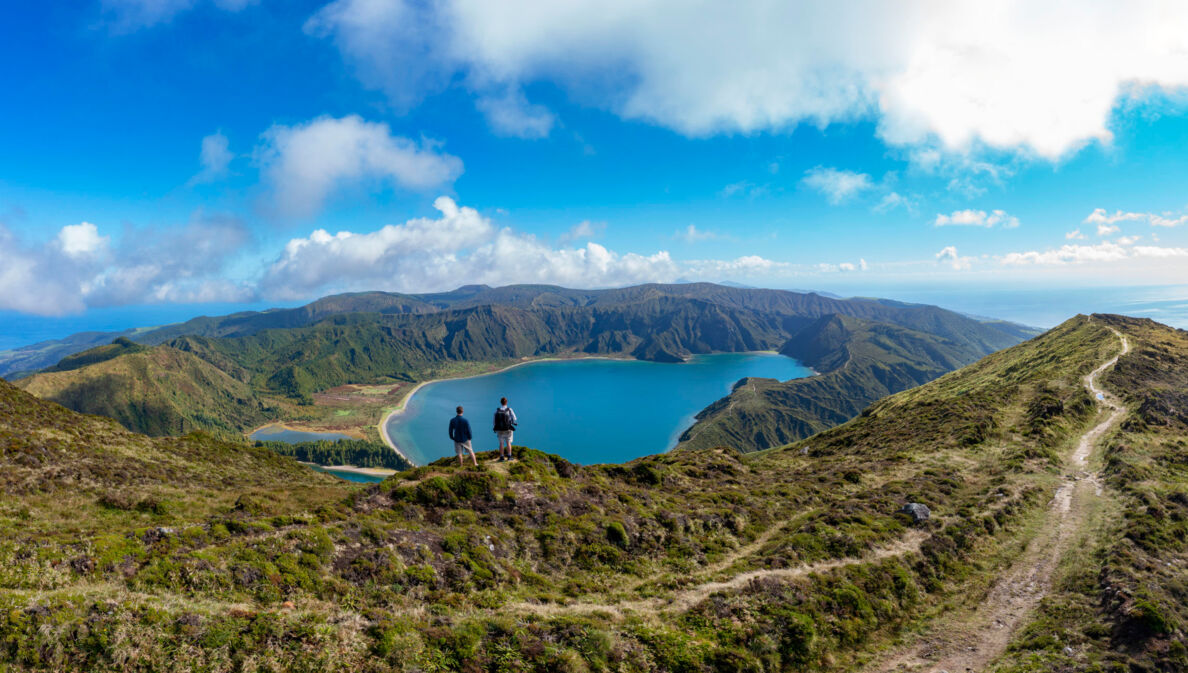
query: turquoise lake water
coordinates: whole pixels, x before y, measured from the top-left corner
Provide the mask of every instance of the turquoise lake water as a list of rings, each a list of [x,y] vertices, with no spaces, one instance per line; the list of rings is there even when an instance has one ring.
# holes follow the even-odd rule
[[[520,420],[513,443],[557,454],[575,463],[588,464],[621,462],[671,449],[699,411],[727,394],[739,379],[752,376],[787,380],[812,375],[812,371],[792,358],[770,353],[730,353],[695,356],[685,363],[659,363],[628,360],[591,359],[536,362],[489,375],[436,382],[422,387],[409,401],[405,412],[390,419],[387,432],[404,454],[418,465],[455,454],[446,429],[457,405],[461,404],[472,427],[475,451],[495,450],[497,445],[492,429],[492,418],[500,397],[505,395]]]
[[[383,481],[384,477],[370,475],[350,471],[338,470],[321,466],[313,465],[307,465],[312,469],[330,474],[344,480],[353,482],[364,483],[377,483]]]
[[[342,433],[328,432],[313,432],[292,430],[277,426],[266,426],[255,431],[249,436],[252,440],[263,441],[277,441],[291,443],[296,443],[323,440],[330,440],[351,439],[351,436]]]

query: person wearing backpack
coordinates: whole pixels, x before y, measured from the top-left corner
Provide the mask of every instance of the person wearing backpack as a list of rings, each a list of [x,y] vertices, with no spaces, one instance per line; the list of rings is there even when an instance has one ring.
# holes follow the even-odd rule
[[[452,418],[449,424],[449,438],[454,441],[456,453],[460,466],[464,466],[464,456],[468,451],[473,463],[477,468],[477,460],[471,442],[472,437],[470,425],[463,415],[463,407],[459,405],[456,409],[456,416]]]
[[[503,397],[500,401],[500,407],[495,411],[493,429],[498,438],[499,446],[499,462],[512,460],[512,453],[511,448],[514,431],[518,422],[517,418],[513,410],[507,405],[507,398]]]

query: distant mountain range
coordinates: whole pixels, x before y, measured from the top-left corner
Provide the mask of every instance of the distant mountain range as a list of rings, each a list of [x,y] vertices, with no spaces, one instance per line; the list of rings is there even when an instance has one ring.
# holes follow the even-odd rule
[[[340,385],[424,380],[445,364],[463,362],[498,363],[531,357],[576,354],[629,356],[652,361],[675,362],[699,353],[777,350],[805,362],[822,373],[780,394],[785,384],[749,382],[746,390],[761,386],[765,393],[741,406],[728,402],[708,409],[689,441],[730,443],[746,451],[805,436],[849,419],[875,399],[923,382],[1033,335],[1029,328],[1009,323],[977,320],[935,307],[872,299],[838,299],[796,292],[728,287],[704,284],[644,285],[614,290],[576,290],[550,286],[464,287],[448,293],[409,295],[375,292],[330,296],[299,308],[201,318],[149,330],[62,359],[42,372],[19,380],[21,387],[80,411],[112,416],[129,428],[152,435],[176,434],[198,429],[236,435],[267,420],[290,418],[318,392]],[[731,429],[745,420],[748,430]]]

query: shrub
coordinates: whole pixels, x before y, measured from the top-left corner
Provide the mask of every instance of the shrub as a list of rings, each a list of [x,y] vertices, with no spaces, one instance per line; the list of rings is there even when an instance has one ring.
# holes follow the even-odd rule
[[[625,550],[630,545],[630,538],[625,528],[622,523],[616,521],[608,524],[606,530],[606,535],[609,542]]]

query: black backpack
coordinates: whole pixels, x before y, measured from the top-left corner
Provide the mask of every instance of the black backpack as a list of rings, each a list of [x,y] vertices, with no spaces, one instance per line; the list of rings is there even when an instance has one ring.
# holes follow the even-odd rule
[[[511,422],[511,414],[510,409],[501,408],[496,410],[494,417],[494,432],[506,432],[515,429]]]

